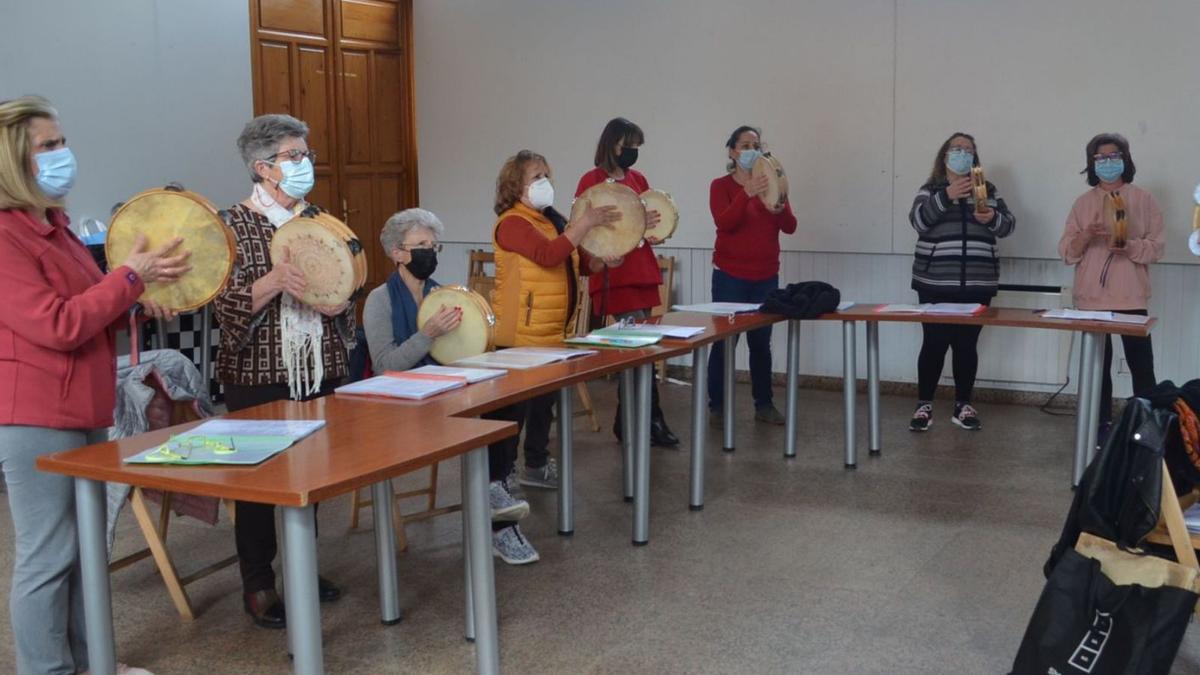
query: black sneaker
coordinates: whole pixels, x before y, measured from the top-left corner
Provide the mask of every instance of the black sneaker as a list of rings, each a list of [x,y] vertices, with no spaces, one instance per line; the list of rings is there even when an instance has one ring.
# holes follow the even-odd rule
[[[952,422],[963,429],[973,431],[980,430],[982,425],[977,412],[970,404],[964,403],[955,405],[955,412],[951,419]]]
[[[915,432],[923,432],[929,429],[932,424],[932,403],[920,403],[917,407],[910,421],[909,430]]]

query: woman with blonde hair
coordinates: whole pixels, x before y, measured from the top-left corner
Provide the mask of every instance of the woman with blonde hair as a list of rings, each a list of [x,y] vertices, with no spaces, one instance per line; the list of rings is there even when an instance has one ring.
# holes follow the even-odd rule
[[[116,330],[149,282],[172,282],[189,269],[186,252],[177,252],[178,239],[150,252],[140,236],[128,258],[103,275],[86,247],[69,229],[64,199],[75,182],[77,164],[61,129],[58,114],[46,99],[31,96],[0,102],[0,292],[5,298],[5,310],[0,313],[0,466],[4,474],[15,537],[10,610],[18,673],[77,673],[88,669],[73,482],[69,477],[37,471],[36,457],[106,440],[113,418],[116,390]],[[148,316],[170,320],[174,314],[150,301],[141,302]],[[148,671],[121,665],[117,672],[132,674]]]

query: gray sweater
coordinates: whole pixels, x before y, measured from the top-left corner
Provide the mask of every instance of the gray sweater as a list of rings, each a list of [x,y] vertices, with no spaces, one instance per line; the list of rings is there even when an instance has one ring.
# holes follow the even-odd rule
[[[385,283],[372,290],[366,300],[363,313],[363,323],[372,362],[372,369],[377,375],[387,371],[401,371],[411,369],[429,353],[433,340],[419,330],[401,344],[395,343],[392,328],[392,311],[390,297]]]

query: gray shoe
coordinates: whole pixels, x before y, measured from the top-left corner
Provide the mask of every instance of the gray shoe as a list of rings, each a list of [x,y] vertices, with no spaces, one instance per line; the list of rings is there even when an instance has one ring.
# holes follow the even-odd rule
[[[555,458],[548,458],[548,462],[545,466],[535,469],[525,466],[519,479],[520,485],[554,490],[558,488],[559,476]]]
[[[723,410],[719,409],[709,409],[708,422],[710,428],[719,430],[724,428],[724,419]]]
[[[762,422],[774,425],[784,425],[786,421],[783,415],[772,404],[767,407],[756,409],[755,416],[756,421]]]
[[[522,519],[529,514],[529,504],[525,501],[514,498],[509,492],[502,481],[494,481],[489,484],[489,497],[492,521],[510,521]]]
[[[519,481],[519,473],[515,463],[513,467],[504,480],[504,484],[509,493],[515,497],[519,498],[523,496]]]
[[[493,533],[493,555],[500,558],[505,562],[511,565],[522,565],[536,562],[540,559],[538,554],[521,532],[518,525],[515,524]]]

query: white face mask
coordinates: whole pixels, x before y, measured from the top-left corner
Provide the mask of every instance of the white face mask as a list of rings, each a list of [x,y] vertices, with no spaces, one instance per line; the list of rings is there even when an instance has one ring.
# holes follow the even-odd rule
[[[547,178],[543,177],[531,183],[527,189],[527,198],[530,204],[537,210],[541,210],[552,205],[554,201],[554,190],[553,186]]]

